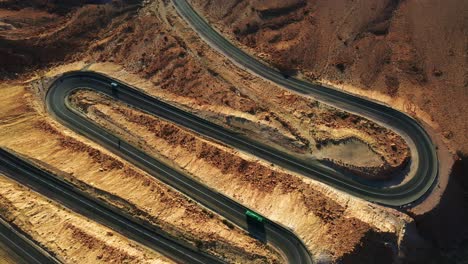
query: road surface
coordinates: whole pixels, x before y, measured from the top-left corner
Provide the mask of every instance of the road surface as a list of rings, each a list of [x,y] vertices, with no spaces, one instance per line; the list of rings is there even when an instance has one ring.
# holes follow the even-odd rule
[[[262,230],[259,230],[248,223],[245,214],[248,208],[221,194],[191,177],[176,170],[123,140],[91,121],[68,104],[68,96],[76,90],[85,88],[106,94],[148,112],[170,120],[174,120],[178,123],[202,133],[220,137],[226,142],[226,138],[235,139],[234,134],[230,135],[223,128],[154,98],[119,81],[94,72],[69,72],[58,78],[50,87],[46,96],[47,109],[56,119],[73,130],[97,142],[136,165],[150,174],[185,194],[206,207],[219,214],[238,226],[248,231],[254,236],[269,243],[279,250],[289,263],[313,263],[312,258],[302,241],[290,230],[274,222],[265,219]]]
[[[182,243],[174,239],[162,230],[147,223],[138,220],[126,214],[119,208],[108,204],[74,187],[74,186],[60,178],[44,170],[4,149],[0,148],[0,171],[9,177],[41,194],[62,204],[73,211],[107,226],[129,238],[134,240],[156,251],[165,255],[179,263],[197,263],[201,264],[212,263],[224,263],[220,260],[200,251],[196,248],[190,245]],[[27,263],[57,263],[59,260],[48,261],[49,257],[44,251],[40,252],[30,250],[31,247],[24,243],[18,244],[16,236],[10,242],[14,245],[18,245],[14,251],[19,255],[34,260]],[[0,225],[0,231],[2,231],[2,225]]]
[[[302,95],[309,96],[340,109],[366,117],[384,126],[389,127],[405,139],[411,150],[411,179],[402,185],[394,187],[384,187],[380,185],[361,181],[356,177],[335,173],[316,164],[311,164],[306,161],[302,161],[278,152],[268,153],[275,150],[268,150],[258,156],[304,175],[318,180],[349,193],[373,202],[393,206],[402,206],[416,201],[429,191],[433,185],[438,174],[438,162],[436,150],[429,136],[418,121],[399,111],[379,103],[338,90],[307,82],[291,77],[286,77],[281,73],[252,57],[231,43],[209,25],[192,7],[186,0],[172,0],[178,12],[199,35],[209,44],[240,66],[261,77],[289,90]]]
[[[7,252],[13,252],[12,256],[12,260],[19,264],[50,264],[61,263],[56,258],[52,256],[33,241],[26,237],[23,233],[12,226],[7,222],[4,219],[0,218],[0,246],[4,245],[8,248],[3,249]],[[2,260],[0,258],[0,263]]]
[[[175,170],[112,134],[89,120],[68,105],[67,96],[76,89],[87,88],[106,94],[135,107],[190,129],[202,135],[222,142],[305,176],[318,180],[356,196],[375,202],[391,206],[401,206],[417,201],[432,187],[438,173],[438,162],[435,148],[430,138],[418,121],[390,107],[337,90],[285,76],[276,70],[258,61],[230,43],[206,23],[185,0],[172,0],[181,15],[209,44],[246,69],[285,88],[300,94],[313,97],[321,101],[346,111],[358,114],[391,128],[405,138],[411,150],[412,160],[412,176],[410,180],[396,187],[385,187],[360,180],[356,177],[340,173],[317,162],[306,161],[283,152],[234,132],[163,102],[117,80],[92,72],[71,72],[63,75],[51,85],[46,98],[48,109],[60,122],[74,130],[100,143],[148,172],[155,177],[172,186],[207,207],[225,217],[237,225],[249,231],[255,236],[270,243],[280,250],[289,263],[313,263],[312,258],[301,240],[285,227],[266,219],[262,231],[248,225],[245,216],[247,208],[214,190]],[[182,259],[193,258],[202,258],[201,263],[211,257],[184,248],[176,253],[170,252],[165,253]],[[102,215],[109,226],[116,225],[115,219]],[[132,235],[138,240],[145,236],[143,231],[140,235]],[[58,183],[57,191],[63,190],[64,186]],[[162,243],[170,244],[175,242],[167,240]],[[111,83],[117,84],[116,88]]]

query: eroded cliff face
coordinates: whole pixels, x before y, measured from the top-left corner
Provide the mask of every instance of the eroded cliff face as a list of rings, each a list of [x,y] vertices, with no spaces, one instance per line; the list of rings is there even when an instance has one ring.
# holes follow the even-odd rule
[[[0,201],[1,205],[0,216],[25,233],[64,263],[107,263],[111,262],[122,263],[175,263],[139,244],[124,237],[112,230],[89,220],[34,192],[10,179],[4,175],[0,174]]]
[[[251,237],[247,233],[170,187],[94,143],[78,135],[53,121],[44,111],[44,102],[29,89],[16,83],[9,83],[0,85],[0,93],[6,104],[1,114],[0,145],[6,147],[31,160],[39,166],[53,173],[77,188],[113,205],[129,215],[162,229],[174,238],[199,248],[201,250],[232,263],[280,263],[282,259],[277,252],[268,245],[263,244]],[[46,236],[33,238],[37,239],[56,254],[63,257],[73,253],[74,248],[61,249],[55,245],[54,235],[66,239],[51,231],[49,240]],[[11,202],[20,201],[25,197],[15,195],[16,189],[12,189]],[[38,226],[33,225],[26,228],[25,232],[37,232]],[[95,251],[106,255],[106,247],[96,246]],[[19,210],[18,215],[27,219],[29,211]],[[53,214],[45,214],[41,221],[47,221],[48,217],[54,218]],[[127,250],[127,246],[122,244],[115,250]],[[99,255],[90,254],[89,260]],[[92,236],[93,230],[89,229],[88,235]],[[2,184],[6,189],[7,185]]]
[[[271,219],[292,228],[305,242],[316,258],[331,261],[377,261],[384,254],[389,261],[396,260],[398,252],[406,252],[405,246],[415,246],[408,242],[408,237],[415,238],[419,237],[411,229],[412,221],[409,217],[395,211],[372,205],[331,189],[323,185],[290,173],[255,158],[222,145],[208,141],[195,134],[175,125],[143,113],[96,93],[84,90],[75,94],[70,98],[72,105],[84,113],[92,120],[155,156],[168,162],[188,173],[197,179],[263,214]],[[153,86],[139,77],[125,72],[118,68],[95,64],[91,68],[122,79],[136,83],[149,92]],[[130,131],[139,131],[137,136]]]
[[[0,51],[9,63],[1,64],[5,78],[12,78],[16,74],[33,72],[53,63],[82,59],[114,62],[151,81],[167,93],[186,101],[191,100],[190,108],[209,108],[207,114],[219,122],[299,155],[311,156],[331,163],[338,168],[352,171],[367,178],[383,179],[401,175],[410,157],[409,150],[403,139],[391,131],[362,118],[348,114],[306,98],[283,91],[265,82],[257,81],[257,87],[253,89],[253,82],[248,83],[246,75],[235,80],[225,75],[232,73],[233,67],[218,68],[219,58],[211,58],[205,54],[213,53],[187,33],[173,9],[167,4],[156,2],[145,2],[145,7],[127,2],[123,3],[116,1],[111,4],[76,6],[71,7],[67,14],[55,13],[46,8],[38,9],[19,9],[9,1],[11,9],[5,11],[0,17],[4,24],[13,27],[0,32],[6,47]],[[242,89],[239,83],[245,83]],[[177,31],[172,27],[177,24]]]
[[[213,117],[218,123],[228,126],[299,155],[312,156],[320,159],[333,161],[338,166],[353,170],[364,177],[383,179],[397,175],[405,168],[410,157],[408,146],[401,137],[389,130],[368,120],[319,103],[311,98],[306,98],[292,94],[261,80],[251,81],[249,76],[233,77],[231,72],[236,70],[233,66],[219,65],[221,57],[213,58],[213,52],[191,32],[187,32],[187,28],[176,15],[172,7],[154,3],[145,7],[160,15],[157,17],[145,15],[116,29],[119,33],[105,38],[93,48],[98,60],[107,61],[123,65],[127,70],[137,74],[165,90],[166,95],[158,95],[168,98],[170,93],[173,100],[183,102],[193,108],[208,111],[204,115]],[[351,149],[358,144],[357,154],[344,155],[340,150]],[[143,39],[145,43],[135,42],[136,39]],[[365,167],[371,167],[370,172]]]

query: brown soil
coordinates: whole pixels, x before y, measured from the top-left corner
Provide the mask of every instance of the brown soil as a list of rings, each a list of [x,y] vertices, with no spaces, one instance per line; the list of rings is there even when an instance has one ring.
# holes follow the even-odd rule
[[[69,0],[65,2],[57,3],[60,1],[36,0],[32,0],[27,2],[19,0],[4,0],[0,2],[0,8],[5,9],[15,10],[19,10],[27,8],[32,8],[38,10],[43,10],[52,13],[66,14],[75,8],[83,5],[86,2],[83,0]]]
[[[9,63],[0,63],[0,79],[15,77],[19,72],[28,74],[37,69],[61,61],[67,61],[88,48],[90,41],[96,38],[102,28],[127,20],[135,13],[130,2],[123,3],[117,2],[103,6],[89,5],[78,8],[80,1],[65,1],[68,3],[55,4],[49,1],[38,1],[32,3],[21,1],[11,1],[1,2],[0,8],[0,22],[4,25],[0,29],[0,61]],[[20,9],[25,6],[29,7],[26,9]],[[30,7],[40,8],[35,9]]]
[[[179,36],[164,23],[165,18],[172,24],[172,15],[166,17],[142,16],[117,28],[118,34],[114,31],[93,47],[97,59],[124,65],[125,69],[147,79],[164,92],[164,97],[168,97],[168,93],[174,96],[190,99],[199,107],[207,106],[222,107],[243,113],[245,115],[253,115],[263,126],[256,124],[249,124],[249,120],[230,115],[224,117],[223,126],[227,123],[245,133],[254,133],[255,137],[278,144],[282,147],[304,154],[317,151],[324,145],[338,144],[351,138],[356,138],[369,144],[372,150],[382,157],[383,162],[373,170],[373,175],[364,172],[363,176],[384,178],[404,166],[409,154],[408,148],[402,138],[392,132],[365,119],[320,104],[312,100],[287,93],[279,89],[274,89],[268,98],[261,98],[259,94],[251,90],[240,91],[234,82],[219,77],[222,73],[212,67],[204,68],[206,62],[199,58],[208,52],[193,49]],[[160,6],[154,5],[147,8],[156,12],[172,12]],[[293,106],[289,117],[281,107],[286,105]],[[285,131],[292,140],[285,140],[284,136],[277,132]],[[272,98],[275,102],[280,102],[278,109],[272,108]],[[349,164],[343,164],[344,168],[354,164]],[[136,38],[143,42],[134,42]],[[354,169],[358,171],[363,171],[359,168]],[[219,112],[216,117],[220,119]],[[278,131],[278,127],[283,131]]]
[[[468,124],[467,61],[467,36],[468,21],[465,14],[459,11],[468,9],[466,1],[457,0],[443,1],[430,1],[423,4],[412,1],[344,1],[339,4],[332,1],[270,1],[242,0],[229,4],[218,1],[192,0],[201,12],[227,36],[247,50],[284,71],[303,73],[302,77],[327,83],[360,95],[383,101],[429,124],[434,131],[433,136],[437,138],[439,149],[445,144],[450,148],[454,156],[465,157],[468,150]],[[448,175],[440,175],[442,183],[442,199],[436,209],[421,215],[415,214],[419,227],[428,239],[433,241],[443,255],[435,258],[435,263],[450,263],[466,259],[466,251],[460,250],[467,242],[456,245],[447,242],[467,238],[459,231],[465,229],[462,216],[468,203],[462,194],[466,191],[466,169],[460,174],[460,160],[454,164],[446,191],[443,183]],[[446,158],[441,156],[441,161],[445,162]]]
[[[233,262],[279,262],[280,258],[274,250],[257,242],[237,228],[232,229],[219,217],[102,148],[50,120],[45,112],[41,96],[46,89],[41,80],[67,70],[84,68],[100,71],[132,84],[151,94],[214,121],[301,157],[311,157],[324,148],[351,140],[360,140],[383,161],[371,174],[379,176],[401,168],[409,157],[408,148],[403,139],[394,133],[372,122],[282,90],[237,68],[202,42],[176,14],[167,1],[144,1],[139,10],[129,1],[100,6],[84,5],[72,1],[64,5],[49,1],[34,0],[34,8],[23,9],[25,1],[0,1],[0,80],[11,78],[25,80],[27,76],[42,79],[25,91],[25,84],[1,83],[0,143],[34,159],[82,189],[120,207],[125,211],[161,227],[177,237]],[[270,54],[280,59],[274,64],[286,72],[304,71],[306,77],[366,87],[366,92],[377,91],[406,99],[407,109],[414,110],[415,103],[426,112],[432,106],[440,112],[433,119],[443,125],[453,119],[440,120],[441,113],[449,113],[454,106],[440,107],[442,101],[436,98],[441,90],[431,88],[434,83],[447,88],[445,98],[464,98],[460,90],[459,69],[452,65],[463,57],[458,42],[452,40],[452,61],[435,58],[445,67],[438,67],[428,74],[429,62],[407,42],[406,21],[416,33],[419,21],[407,22],[406,13],[416,14],[420,9],[407,2],[395,5],[378,2],[355,4],[351,2],[336,6],[328,1],[312,3],[298,0],[282,1],[258,1],[250,8],[250,1],[213,1],[202,8],[212,15],[220,11],[224,14],[215,19],[221,29],[226,21],[239,26],[237,33],[225,32],[235,40],[236,33],[241,43],[271,62]],[[404,247],[412,221],[406,215],[365,202],[317,183],[292,174],[245,154],[206,140],[181,128],[93,96],[86,98],[90,115],[154,155],[166,160],[214,188],[294,230],[318,258],[347,262],[378,262],[384,257],[391,260],[409,250]],[[67,226],[67,235],[75,235],[95,246],[92,232],[83,233]],[[464,145],[456,128],[445,133],[447,139]],[[356,163],[331,155],[325,158],[349,168]],[[111,250],[118,256],[127,246],[120,246]],[[48,73],[47,69],[53,64],[65,64]],[[258,25],[247,22],[259,15]],[[465,122],[453,122],[452,126],[464,127]],[[427,87],[427,97],[423,96],[420,87]],[[344,21],[331,23],[332,15]],[[428,100],[423,108],[420,104],[423,97]],[[463,99],[461,103],[459,115],[464,113]],[[311,47],[299,49],[305,43],[311,43]],[[355,168],[360,174],[369,168]],[[358,16],[355,12],[365,12],[367,16]],[[223,8],[215,7],[222,2]]]

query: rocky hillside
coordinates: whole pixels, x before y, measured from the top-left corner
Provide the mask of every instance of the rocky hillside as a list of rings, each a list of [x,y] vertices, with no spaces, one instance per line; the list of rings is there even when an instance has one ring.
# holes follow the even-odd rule
[[[461,236],[467,231],[465,225],[461,223],[467,219],[465,212],[468,204],[466,197],[467,189],[468,115],[468,74],[466,57],[468,53],[467,38],[468,19],[462,10],[468,10],[468,2],[460,0],[439,1],[435,0],[425,1],[372,0],[357,1],[347,0],[341,1],[301,0],[279,1],[246,0],[228,1],[190,0],[200,12],[225,35],[251,53],[270,63],[277,68],[290,74],[302,73],[301,77],[322,82],[387,103],[425,122],[434,132],[432,137],[439,138],[437,145],[441,148],[443,144],[448,146],[455,162],[447,186],[436,209],[421,216],[415,216],[422,234],[440,248],[441,256],[433,263],[454,263],[466,257],[466,252],[458,249],[466,247],[467,236]],[[444,183],[445,174],[441,170],[440,180]],[[447,160],[441,155],[442,164]]]
[[[425,1],[373,0],[355,1],[299,0],[277,1],[253,0],[223,1],[191,0],[205,16],[227,35],[238,41],[283,71],[293,72],[302,71],[308,79],[326,81],[354,87],[364,94],[375,98],[375,91],[384,96],[403,100],[408,113],[424,112],[426,122],[434,122],[433,126],[440,131],[455,149],[468,153],[468,104],[467,41],[468,20],[463,10],[468,10],[468,2],[461,0],[440,1],[436,0]]]
[[[103,5],[83,5],[83,1],[47,1],[43,0],[27,1],[20,1],[9,0],[0,2],[0,61],[9,63],[0,63],[0,78],[12,78],[18,74],[30,74],[33,70],[50,65],[57,62],[70,60],[88,48],[90,41],[98,37],[101,30],[113,24],[119,24],[133,16],[138,6],[136,1],[115,1],[111,4]]]
[[[240,231],[228,229],[224,222],[201,209],[196,203],[182,202],[184,196],[173,190],[164,192],[164,184],[130,174],[134,166],[118,159],[117,167],[108,167],[109,159],[93,159],[93,153],[111,156],[109,152],[63,128],[47,116],[42,99],[48,80],[66,71],[84,69],[99,71],[135,86],[150,94],[211,120],[298,155],[317,157],[356,166],[401,168],[410,157],[404,140],[393,132],[368,120],[286,91],[239,69],[204,43],[177,14],[169,1],[112,1],[105,5],[86,4],[92,1],[0,0],[0,90],[4,103],[1,107],[0,143],[66,173],[88,191],[105,192],[110,202],[120,202],[141,215],[189,241],[205,242],[207,251],[227,255],[226,259],[243,263],[252,255],[261,263],[264,255],[275,261],[275,255]],[[250,52],[259,56],[285,72],[341,86],[346,89],[390,103],[426,121],[456,149],[466,152],[466,75],[464,71],[466,47],[462,42],[464,20],[451,10],[463,10],[461,1],[418,3],[407,1],[364,1],[246,0],[192,0],[199,10],[228,37]],[[89,117],[134,140],[144,139],[144,149],[153,155],[165,158],[194,177],[236,200],[293,229],[305,242],[318,259],[337,261],[341,263],[372,263],[402,259],[407,252],[416,255],[413,246],[421,246],[413,221],[407,214],[365,202],[222,145],[211,142],[179,127],[94,94],[76,94],[76,104],[89,103]],[[420,233],[440,249],[451,247],[451,242],[468,220],[460,211],[466,210],[466,192],[462,187],[465,166],[461,160],[454,166],[454,175],[438,209],[412,215]],[[448,249],[437,261],[444,264],[453,254]],[[345,151],[356,150],[358,155]]]

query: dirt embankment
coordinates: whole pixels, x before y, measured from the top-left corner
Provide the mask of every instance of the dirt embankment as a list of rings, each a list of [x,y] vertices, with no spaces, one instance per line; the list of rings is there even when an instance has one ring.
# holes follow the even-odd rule
[[[19,184],[5,176],[0,174],[0,201],[2,205],[0,212],[0,216],[27,234],[59,259],[67,263],[174,263],[168,259],[122,236],[108,228],[84,218],[77,214],[72,212]]]
[[[360,95],[383,101],[429,124],[435,131],[434,136],[442,139],[435,142],[449,146],[455,159],[464,159],[468,150],[468,111],[467,40],[468,21],[462,10],[466,10],[468,2],[461,0],[416,2],[412,1],[344,1],[339,4],[332,1],[269,1],[243,0],[227,3],[220,1],[191,0],[202,14],[226,35],[249,51],[284,71],[303,73],[302,77],[327,83]],[[444,252],[440,259],[436,258],[435,262],[446,263],[465,258],[466,254],[458,250],[467,244],[451,244],[447,241],[464,240],[459,230],[464,230],[466,225],[461,223],[468,202],[462,197],[466,189],[466,169],[460,173],[460,161],[456,161],[447,188],[442,194],[442,199],[436,209],[422,215],[415,215],[420,229],[439,249],[433,250]],[[448,175],[443,174],[441,181],[445,181]]]
[[[21,60],[15,69],[8,68],[8,77],[13,72],[28,72],[28,68],[42,69],[51,63],[64,63],[64,67],[54,68],[54,75],[69,70],[82,69],[88,62],[105,61],[113,63],[88,65],[91,70],[101,71],[139,87],[152,94],[263,140],[268,140],[287,150],[301,155],[308,152],[316,153],[332,142],[340,142],[356,138],[368,145],[380,160],[399,166],[407,155],[407,148],[402,139],[372,123],[287,92],[241,71],[212,51],[191,32],[170,6],[161,1],[144,2],[148,4],[137,12],[131,10],[124,12],[119,5],[89,6],[73,9],[65,16],[60,13],[42,13],[40,26],[33,27],[34,22],[26,21],[26,26],[17,27],[7,21],[7,30],[0,32],[1,40],[9,46],[3,54]],[[174,159],[176,164],[208,184],[245,204],[294,229],[320,259],[332,258],[338,260],[372,262],[383,255],[390,261],[398,250],[390,249],[388,245],[398,248],[411,220],[407,216],[359,200],[320,184],[295,176],[238,152],[182,132],[179,128],[157,121],[155,131],[148,131],[147,124],[140,124],[139,117],[133,120],[120,119],[136,129],[121,132],[131,137],[131,131],[145,131],[145,141],[152,146],[147,150]],[[41,162],[78,186],[158,225],[207,251],[224,256],[228,260],[243,262],[276,262],[276,252],[260,244],[236,228],[232,229],[220,219],[174,191],[98,146],[51,121],[43,110],[43,102],[21,87],[1,86],[2,100],[0,143]],[[46,49],[41,50],[41,42],[55,48],[57,52],[46,58],[41,57]],[[99,117],[106,121],[106,116],[123,113],[105,113]],[[76,64],[67,64],[77,58],[84,59]],[[279,6],[276,11],[267,15],[285,11]],[[155,134],[164,139],[155,143]],[[393,152],[391,144],[396,144],[397,152]],[[330,158],[342,159],[331,153]],[[34,36],[32,42],[24,36]],[[372,251],[361,252],[364,247]],[[350,158],[351,165],[357,161]]]
[[[97,123],[157,157],[167,161],[184,170],[209,186],[221,191],[244,204],[293,229],[305,242],[316,257],[346,263],[359,260],[368,263],[385,259],[390,262],[396,258],[393,247],[398,248],[405,232],[402,228],[409,219],[390,211],[377,218],[380,223],[368,217],[374,214],[365,209],[366,218],[350,212],[363,207],[348,200],[343,207],[341,200],[324,194],[319,186],[295,176],[224,146],[207,141],[184,129],[126,106],[105,96],[83,89],[71,97],[72,104]],[[131,132],[138,131],[138,135]]]

